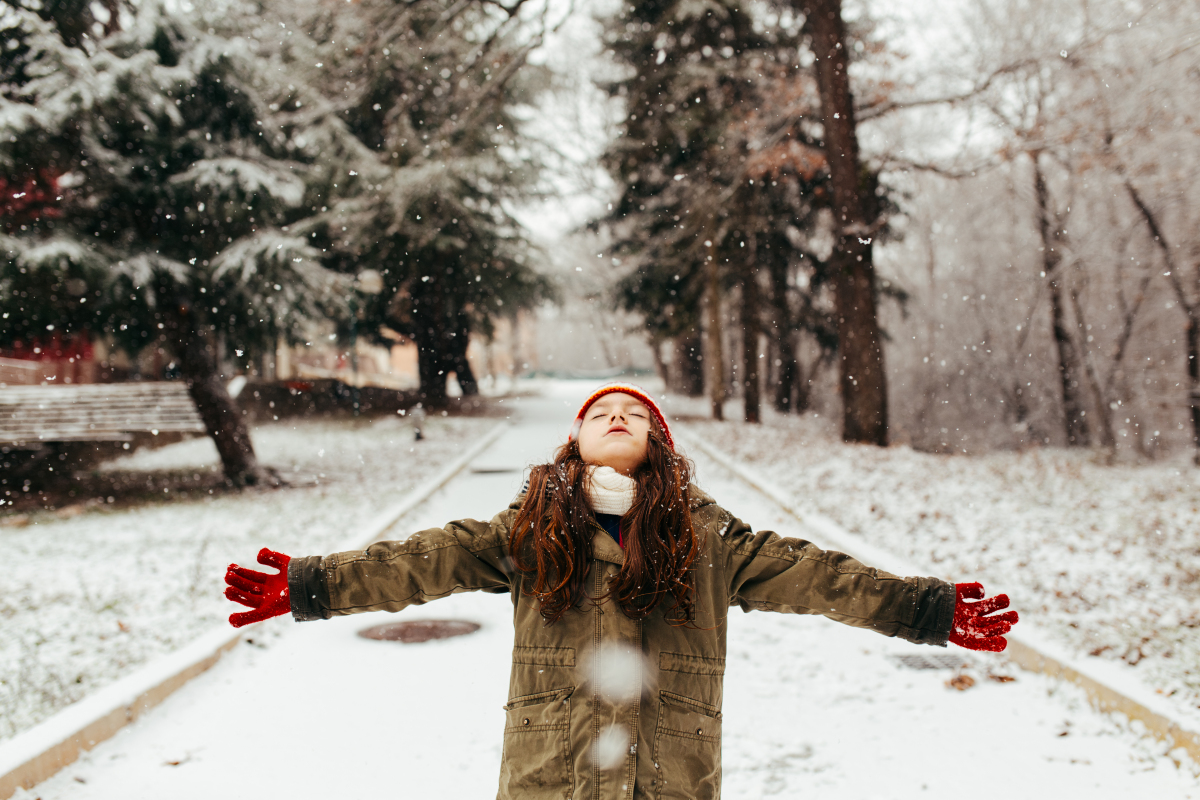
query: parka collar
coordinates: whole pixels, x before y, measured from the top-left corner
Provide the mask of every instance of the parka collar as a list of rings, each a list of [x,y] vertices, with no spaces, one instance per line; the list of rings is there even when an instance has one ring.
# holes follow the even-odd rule
[[[620,565],[624,564],[625,556],[623,548],[616,542],[608,532],[604,530],[597,524],[593,525],[592,554],[594,559]]]
[[[703,506],[715,504],[715,499],[699,488],[695,483],[689,484],[688,490],[690,511],[694,511]]]

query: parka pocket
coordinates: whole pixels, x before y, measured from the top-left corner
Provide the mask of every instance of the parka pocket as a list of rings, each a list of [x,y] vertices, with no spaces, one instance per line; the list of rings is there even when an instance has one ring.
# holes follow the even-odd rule
[[[695,800],[719,797],[721,772],[721,712],[715,708],[671,692],[661,691],[654,747],[655,783],[655,796],[661,800]]]
[[[505,706],[506,718],[503,747],[500,796],[536,800],[568,797],[573,787],[569,763],[570,700],[574,686],[513,699]]]
[[[723,686],[723,679],[726,663],[724,658],[702,656],[695,654],[668,652],[662,652],[659,657],[660,679],[660,690],[686,697],[694,703],[707,707],[720,708],[722,704]]]

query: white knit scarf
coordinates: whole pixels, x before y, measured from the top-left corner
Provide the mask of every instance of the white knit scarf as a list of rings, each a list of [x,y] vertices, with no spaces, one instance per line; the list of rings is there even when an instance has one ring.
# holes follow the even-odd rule
[[[597,513],[623,515],[628,512],[634,501],[636,490],[636,481],[607,466],[589,466],[587,488],[588,500],[593,510]]]

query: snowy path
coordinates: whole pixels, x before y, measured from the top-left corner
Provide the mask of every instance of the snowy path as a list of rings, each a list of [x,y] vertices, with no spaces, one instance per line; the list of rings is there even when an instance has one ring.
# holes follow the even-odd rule
[[[459,595],[396,616],[370,615],[299,625],[276,619],[251,630],[252,640],[131,727],[21,798],[67,799],[169,797],[174,800],[358,795],[403,798],[486,798],[495,796],[511,640],[511,605],[502,595]],[[957,652],[913,646],[813,618],[736,612],[731,628],[725,702],[725,797],[732,798],[844,796],[850,798],[994,798],[1076,796],[1107,798],[1154,796],[1200,800],[1200,785],[1156,752],[1154,742],[1138,738],[1088,708],[1078,690],[1024,672],[1007,684],[986,680],[988,663],[976,658],[976,686],[962,693],[946,688],[947,670],[907,670],[888,656],[896,654]],[[520,481],[519,467],[543,457],[560,440],[586,386],[561,387],[549,397],[518,402],[514,415],[517,426],[402,525],[409,531],[465,516],[489,517],[511,500]],[[697,459],[699,482],[726,507],[756,525],[803,537],[799,525],[705,459]],[[373,642],[354,635],[363,628],[402,618],[464,618],[484,625],[475,635],[419,645]],[[976,768],[985,776],[977,786],[969,773]]]

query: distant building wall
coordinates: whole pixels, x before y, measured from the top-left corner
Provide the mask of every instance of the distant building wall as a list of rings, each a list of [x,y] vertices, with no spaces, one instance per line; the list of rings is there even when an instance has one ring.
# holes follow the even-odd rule
[[[0,349],[0,385],[39,385],[45,383],[79,384],[96,383],[101,375],[100,363],[107,353],[107,348],[94,342],[86,335],[63,337],[57,333],[46,338],[27,342],[17,341],[12,347]]]
[[[411,389],[419,386],[416,345],[406,338],[396,335],[394,344],[388,347],[373,344],[364,339],[357,340],[352,351],[334,344],[322,344],[319,339],[310,344],[290,346],[280,342],[276,349],[274,361],[263,366],[264,376],[282,380],[313,378],[333,378],[350,385],[366,386],[370,385],[398,389]]]

